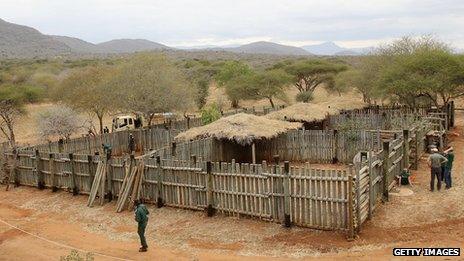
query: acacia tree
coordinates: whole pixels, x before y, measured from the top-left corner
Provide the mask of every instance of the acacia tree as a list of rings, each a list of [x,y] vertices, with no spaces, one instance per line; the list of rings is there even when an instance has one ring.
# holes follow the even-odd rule
[[[278,98],[285,101],[287,97],[285,93],[285,89],[292,81],[292,77],[282,70],[275,69],[271,70],[268,70],[261,72],[256,73],[253,78],[253,88],[250,89],[256,93],[252,97],[255,99],[268,99],[272,107],[275,108],[274,99]]]
[[[294,77],[293,82],[298,91],[305,94],[310,97],[318,86],[324,85],[327,88],[331,89],[335,83],[334,79],[335,75],[342,71],[346,70],[346,66],[342,64],[332,62],[320,59],[306,59],[302,60],[288,61],[279,63],[274,66],[275,69],[281,68]],[[304,102],[308,102],[310,100],[303,100]]]
[[[184,113],[189,109],[193,107],[194,89],[185,78],[182,73],[165,55],[144,53],[134,56],[120,66],[111,84],[115,91],[123,97],[121,104],[123,109],[142,114],[150,126],[156,113],[179,111]]]
[[[446,105],[450,100],[464,95],[464,66],[457,56],[452,53],[446,45],[435,39],[427,36],[416,39],[406,37],[391,44],[383,47],[378,52],[377,57],[383,64],[379,70],[379,87],[385,89],[390,98],[395,99],[412,107],[415,107],[420,99],[426,98],[438,107],[440,103]]]
[[[64,103],[77,110],[87,112],[91,115],[94,115],[98,118],[100,133],[103,133],[103,118],[111,111],[119,106],[118,99],[124,98],[117,94],[110,84],[111,79],[115,74],[115,69],[112,67],[104,65],[97,65],[73,71],[68,75],[56,89],[54,94],[55,98],[64,102]]]
[[[233,108],[238,108],[238,102],[243,99],[250,99],[252,93],[249,88],[251,79],[253,76],[253,72],[251,68],[246,64],[242,62],[238,61],[228,61],[220,68],[215,78],[219,86],[224,87],[227,95],[230,101]]]

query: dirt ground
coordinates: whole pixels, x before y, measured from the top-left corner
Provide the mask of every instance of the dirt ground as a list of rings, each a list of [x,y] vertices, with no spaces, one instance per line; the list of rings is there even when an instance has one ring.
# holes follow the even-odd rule
[[[456,158],[453,173],[453,188],[436,192],[429,192],[429,174],[425,162],[425,157],[421,159],[420,169],[413,172],[413,186],[408,188],[414,192],[409,196],[400,196],[392,192],[389,202],[379,205],[372,219],[363,225],[358,239],[352,242],[346,241],[343,233],[327,231],[320,231],[294,227],[287,230],[278,224],[243,218],[225,217],[220,215],[210,218],[205,217],[204,213],[170,208],[156,209],[153,205],[148,206],[151,213],[147,235],[150,247],[148,253],[138,253],[138,240],[132,212],[115,213],[115,203],[89,208],[85,206],[86,196],[75,197],[65,192],[52,193],[50,190],[40,191],[34,188],[20,187],[7,192],[0,188],[0,260],[56,260],[70,252],[70,247],[78,248],[83,252],[93,252],[96,260],[115,260],[109,256],[133,260],[278,260],[297,259],[344,260],[348,259],[365,260],[402,260],[392,256],[392,247],[464,247],[464,195],[463,164],[464,136],[452,136],[452,143],[455,148]],[[458,127],[453,131],[458,134],[462,134],[464,129],[464,115],[460,113],[458,117]],[[40,238],[31,235],[11,227],[4,222],[17,227]],[[453,258],[444,258],[440,260],[453,260]]]

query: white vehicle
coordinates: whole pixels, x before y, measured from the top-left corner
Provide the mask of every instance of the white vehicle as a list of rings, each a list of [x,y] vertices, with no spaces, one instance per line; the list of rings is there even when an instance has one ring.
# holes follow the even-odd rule
[[[141,117],[139,117],[132,115],[121,115],[113,118],[112,123],[112,132],[118,131],[129,130],[133,130],[142,127],[142,121]]]

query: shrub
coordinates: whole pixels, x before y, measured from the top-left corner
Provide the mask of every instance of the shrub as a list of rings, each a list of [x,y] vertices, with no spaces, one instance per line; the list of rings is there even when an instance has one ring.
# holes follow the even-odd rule
[[[314,99],[313,93],[312,92],[305,91],[298,93],[296,96],[296,101],[306,103],[308,103]]]
[[[217,105],[215,104],[211,104],[213,105],[205,106],[201,111],[201,117],[203,124],[207,124],[211,123],[215,121],[221,117],[221,113]]]

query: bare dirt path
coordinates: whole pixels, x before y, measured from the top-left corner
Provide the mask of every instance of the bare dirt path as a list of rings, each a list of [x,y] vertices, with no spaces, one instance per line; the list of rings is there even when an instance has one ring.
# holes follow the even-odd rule
[[[346,242],[343,233],[318,231],[300,228],[284,229],[279,224],[269,223],[248,219],[240,219],[218,215],[212,218],[205,217],[203,213],[167,208],[156,209],[149,205],[151,211],[149,229],[147,233],[150,246],[149,253],[137,253],[138,242],[133,214],[129,212],[114,214],[115,203],[91,208],[85,207],[86,197],[82,196],[75,197],[65,192],[40,191],[34,188],[20,187],[5,193],[4,187],[0,188],[0,219],[49,240],[91,252],[135,260],[256,260],[309,259],[336,260],[354,259],[369,260],[375,259],[392,260],[391,248],[400,246],[419,247],[464,247],[464,180],[462,176],[464,169],[463,159],[464,141],[463,136],[454,136],[452,140],[456,155],[453,177],[453,189],[432,193],[428,191],[429,181],[429,173],[423,157],[419,171],[413,171],[414,186],[410,189],[415,193],[410,196],[391,196],[389,202],[379,206],[374,215],[373,219],[364,224],[358,239],[353,242]],[[0,222],[0,260],[57,260],[61,256],[69,253],[71,249],[26,234]],[[463,134],[463,115],[459,115],[458,126],[454,132]],[[111,260],[111,258],[96,255],[95,260]]]

